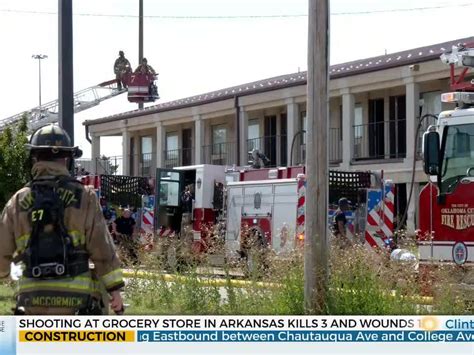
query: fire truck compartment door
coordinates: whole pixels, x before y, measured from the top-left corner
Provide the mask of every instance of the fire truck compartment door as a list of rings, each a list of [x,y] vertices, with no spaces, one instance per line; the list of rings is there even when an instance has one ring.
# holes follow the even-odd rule
[[[272,185],[252,185],[250,186],[245,186],[243,189],[243,201],[242,216],[247,217],[256,216],[254,217],[272,216],[273,198],[274,198]]]
[[[180,195],[183,190],[184,180],[184,172],[171,169],[164,169],[158,168],[156,175],[156,187],[155,210],[155,226],[165,226],[171,228],[172,230],[179,231],[181,223],[181,202]]]
[[[237,255],[236,251],[240,249],[240,238],[241,220],[242,212],[243,196],[242,198],[243,188],[240,186],[229,186],[227,192],[227,216],[226,237],[225,241],[226,245],[226,250],[229,255],[227,256],[233,257]]]
[[[180,192],[182,191],[183,179],[183,172],[171,169],[157,169],[157,206],[180,207]]]
[[[296,232],[297,206],[298,197],[297,190],[297,182],[292,183],[274,185],[274,202],[272,218],[272,247],[276,252],[283,253],[288,253],[294,248],[295,236]]]

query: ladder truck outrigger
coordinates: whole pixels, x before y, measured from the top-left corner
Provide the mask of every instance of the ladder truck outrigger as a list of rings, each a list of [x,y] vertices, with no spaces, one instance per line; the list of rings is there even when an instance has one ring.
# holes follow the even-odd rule
[[[435,125],[430,126],[423,136],[424,171],[429,177],[429,181],[420,192],[419,201],[419,219],[418,242],[420,258],[420,268],[428,268],[441,262],[465,266],[474,263],[474,79],[466,80],[470,69],[474,67],[474,43],[463,46],[455,46],[450,53],[446,53],[441,56],[441,60],[450,66],[450,87],[452,91],[441,95],[441,102],[457,104],[456,108],[452,110],[441,112]],[[456,67],[462,67],[461,72],[456,77]],[[472,270],[467,272],[468,278],[472,279]]]

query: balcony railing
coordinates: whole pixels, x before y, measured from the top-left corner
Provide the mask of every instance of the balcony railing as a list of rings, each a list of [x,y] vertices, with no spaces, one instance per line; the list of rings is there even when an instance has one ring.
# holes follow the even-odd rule
[[[342,132],[341,128],[329,128],[328,151],[329,164],[339,164],[342,160]],[[301,145],[299,151],[296,152],[296,164],[305,164],[306,156],[306,137]]]
[[[287,166],[287,138],[284,134],[280,136],[265,136],[247,140],[247,151],[249,154],[249,161],[252,159],[251,152],[255,149],[259,150],[262,153],[270,160],[269,166],[276,166],[278,165],[283,166]]]
[[[139,157],[139,172],[140,176],[145,176],[150,177],[155,175],[154,169],[155,165],[154,163],[155,159],[154,160],[155,154],[153,153],[144,153],[146,154],[141,154]]]
[[[192,165],[194,160],[193,158],[194,148],[183,148],[185,149],[180,149],[168,150],[164,151],[164,167],[167,168],[175,168],[173,167]]]
[[[204,164],[221,165],[231,165],[236,164],[236,143],[232,142],[227,142],[223,143],[218,143],[202,147],[202,159]]]
[[[404,158],[406,155],[406,119],[395,120],[358,125],[353,125],[354,143],[354,154],[353,156],[355,160],[386,159],[393,159]]]

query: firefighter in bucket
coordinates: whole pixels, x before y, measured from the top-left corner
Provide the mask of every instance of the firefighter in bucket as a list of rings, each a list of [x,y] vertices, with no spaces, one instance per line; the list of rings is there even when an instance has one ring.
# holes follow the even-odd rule
[[[40,128],[34,132],[27,146],[32,164],[32,181],[14,195],[5,206],[0,221],[0,278],[9,276],[11,262],[22,265],[22,275],[18,281],[16,314],[37,315],[50,315],[101,314],[101,297],[99,283],[103,285],[110,296],[110,306],[118,314],[124,309],[120,291],[124,285],[119,261],[109,234],[94,190],[86,188],[70,175],[74,165],[74,160],[83,154],[77,147],[73,147],[70,139],[66,132],[58,126],[52,124]],[[89,261],[94,262],[94,271],[90,270]]]

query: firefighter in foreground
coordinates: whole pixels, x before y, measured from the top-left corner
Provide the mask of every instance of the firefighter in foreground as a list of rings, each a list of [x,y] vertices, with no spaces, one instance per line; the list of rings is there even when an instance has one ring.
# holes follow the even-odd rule
[[[0,222],[0,277],[4,278],[10,275],[10,262],[19,263],[23,266],[23,274],[18,282],[16,314],[42,315],[101,314],[101,299],[99,282],[105,287],[110,297],[110,306],[118,314],[124,309],[120,291],[124,285],[119,261],[109,234],[94,190],[86,188],[70,175],[74,162],[83,153],[76,147],[72,147],[71,141],[66,132],[59,127],[51,124],[40,128],[32,135],[28,145],[32,166],[32,181],[14,195],[4,208]],[[89,268],[89,260],[94,263],[93,273]]]

